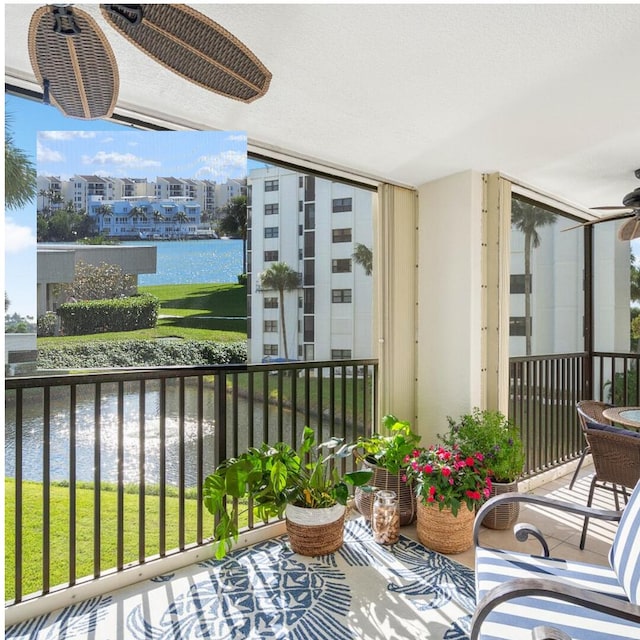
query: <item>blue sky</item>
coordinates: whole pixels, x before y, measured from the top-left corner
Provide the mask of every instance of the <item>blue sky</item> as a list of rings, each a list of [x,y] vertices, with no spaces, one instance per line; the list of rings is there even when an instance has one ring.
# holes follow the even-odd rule
[[[66,118],[55,107],[5,94],[5,109],[15,144],[29,155],[36,165],[39,174],[58,176],[63,180],[75,174],[121,177],[145,177],[152,182],[157,176],[208,179],[223,183],[229,178],[245,177],[247,173],[247,133],[238,131],[206,132],[153,132],[143,131],[101,120],[82,120]],[[36,316],[36,201],[30,205],[22,210],[6,210],[4,243],[5,259],[5,287],[11,303],[8,312]]]

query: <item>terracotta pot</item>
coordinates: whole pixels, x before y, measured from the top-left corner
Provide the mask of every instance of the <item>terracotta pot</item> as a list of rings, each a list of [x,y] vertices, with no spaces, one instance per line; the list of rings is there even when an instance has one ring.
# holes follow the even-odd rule
[[[339,504],[330,507],[313,509],[287,505],[285,512],[286,518],[286,527],[290,545],[294,552],[306,556],[319,556],[335,552],[343,545],[344,525],[346,506]]]
[[[499,505],[486,514],[482,524],[486,527],[497,530],[510,529],[519,516],[520,503],[509,503]],[[492,487],[491,496],[499,495],[511,492],[516,492],[519,484],[515,481],[510,483],[504,483],[492,482]]]
[[[412,489],[406,482],[402,481],[401,473],[393,474],[384,468],[363,460],[362,469],[369,469],[373,471],[371,478],[367,484],[381,490],[390,490],[396,493],[398,500],[401,526],[408,525],[414,521],[416,514],[416,498]],[[354,493],[354,500],[357,509],[367,520],[371,520],[375,493],[363,491],[360,487],[356,487]]]
[[[473,544],[473,528],[475,517],[475,511],[467,508],[466,504],[461,505],[455,518],[449,508],[444,508],[440,510],[437,504],[425,504],[418,500],[417,511],[417,532],[419,541],[426,547],[443,554],[456,554],[468,550]]]

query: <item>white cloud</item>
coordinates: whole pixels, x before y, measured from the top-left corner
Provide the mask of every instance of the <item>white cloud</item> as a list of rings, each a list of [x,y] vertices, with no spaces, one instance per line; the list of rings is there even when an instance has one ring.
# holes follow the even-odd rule
[[[131,153],[125,153],[98,151],[94,156],[82,155],[82,163],[86,165],[105,165],[112,164],[122,168],[132,168],[155,167],[161,166],[160,162],[156,160],[152,160],[144,159]]]
[[[63,140],[86,139],[95,138],[97,132],[91,131],[38,131],[38,138],[61,141]]]
[[[226,139],[230,141],[235,141],[246,142],[247,140],[247,135],[245,134],[230,134]]]
[[[64,157],[61,153],[43,145],[38,137],[37,144],[37,150],[36,155],[37,159],[37,163],[47,163],[45,162],[55,163],[64,162]]]
[[[230,150],[211,156],[202,156],[197,160],[205,165],[196,171],[196,178],[208,177],[218,180],[223,180],[234,177],[245,177],[247,169],[247,154],[241,152]]]
[[[17,253],[27,248],[35,247],[36,242],[36,238],[31,227],[20,225],[14,222],[10,217],[5,218],[5,253]]]

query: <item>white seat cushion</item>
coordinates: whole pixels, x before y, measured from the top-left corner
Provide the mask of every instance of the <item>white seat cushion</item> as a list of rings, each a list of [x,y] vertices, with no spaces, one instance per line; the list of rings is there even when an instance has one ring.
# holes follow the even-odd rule
[[[481,627],[481,640],[506,640],[531,639],[531,629],[541,625],[558,626],[574,640],[600,640],[609,639],[640,640],[640,627],[632,623],[627,623],[617,618],[555,599],[536,596],[528,596],[515,599],[497,606]],[[559,579],[578,588],[591,590],[629,601],[613,570],[608,567],[558,559],[550,559],[521,553],[477,547],[476,552],[476,590],[478,601],[492,588],[513,578],[544,578]]]

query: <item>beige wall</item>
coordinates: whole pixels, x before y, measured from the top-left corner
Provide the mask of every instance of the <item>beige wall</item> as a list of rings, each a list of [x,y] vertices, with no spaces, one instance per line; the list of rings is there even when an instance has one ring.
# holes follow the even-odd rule
[[[425,444],[436,441],[438,435],[447,429],[447,416],[457,417],[475,406],[484,406],[484,381],[483,345],[486,323],[483,318],[483,196],[484,186],[482,173],[466,171],[419,186],[417,299],[419,303],[417,318],[416,390],[417,426]]]

